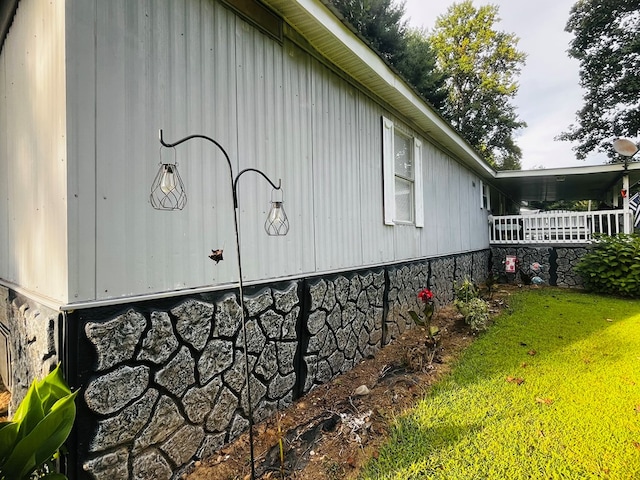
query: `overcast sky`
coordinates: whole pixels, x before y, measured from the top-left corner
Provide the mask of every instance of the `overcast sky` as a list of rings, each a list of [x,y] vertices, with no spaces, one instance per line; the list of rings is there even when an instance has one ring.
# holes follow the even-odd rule
[[[493,26],[498,30],[513,33],[520,38],[517,48],[527,54],[526,64],[521,73],[519,93],[515,101],[519,118],[527,123],[528,127],[520,131],[516,140],[523,152],[522,169],[565,167],[607,163],[605,154],[594,155],[585,161],[577,160],[569,142],[555,141],[555,137],[575,121],[575,114],[582,106],[582,90],[579,84],[578,62],[566,54],[572,35],[564,31],[570,10],[576,0],[473,0],[476,7],[493,3],[498,6],[501,21]],[[448,6],[455,2],[451,0],[406,0],[406,13],[412,27],[423,27],[428,30],[433,29],[437,16],[446,13]]]

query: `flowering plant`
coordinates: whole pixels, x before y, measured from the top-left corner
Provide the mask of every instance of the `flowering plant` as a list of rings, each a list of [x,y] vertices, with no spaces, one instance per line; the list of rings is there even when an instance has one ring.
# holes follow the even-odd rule
[[[424,306],[423,307],[422,312],[416,312],[412,310],[408,312],[415,324],[426,328],[428,336],[432,340],[439,331],[438,327],[430,325],[435,310],[435,306],[433,300],[433,292],[425,287],[418,293],[417,297]]]

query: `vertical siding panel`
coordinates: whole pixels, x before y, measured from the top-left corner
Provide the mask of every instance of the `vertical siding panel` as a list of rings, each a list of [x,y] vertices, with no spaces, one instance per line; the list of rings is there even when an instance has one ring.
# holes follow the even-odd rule
[[[238,40],[236,55],[238,82],[237,92],[238,110],[238,141],[239,163],[236,173],[245,168],[258,168],[270,177],[275,174],[270,166],[276,155],[273,134],[274,125],[279,119],[274,107],[281,102],[281,84],[273,75],[273,62],[277,61],[268,45],[263,40],[263,36],[245,22],[238,20],[236,26],[236,36]],[[238,184],[238,194],[240,217],[241,244],[243,255],[243,267],[245,279],[259,277],[264,274],[265,262],[263,247],[266,241],[266,234],[258,229],[264,220],[258,213],[266,213],[270,189],[265,181],[254,173],[247,173],[242,176]]]
[[[96,265],[95,261],[96,237],[96,185],[95,139],[96,129],[95,88],[95,28],[96,8],[95,3],[71,0],[67,4],[67,24],[73,27],[67,29],[66,37],[67,87],[67,116],[68,172],[67,176],[68,220],[69,297],[71,301],[96,299]]]
[[[388,261],[394,257],[394,246],[393,226],[384,226],[383,207],[383,167],[381,119],[383,111],[364,95],[359,93],[358,133],[360,157],[360,198],[358,199],[360,207],[360,227],[362,242],[362,261],[365,266]]]
[[[9,231],[10,227],[9,194],[10,190],[9,187],[10,183],[8,174],[9,170],[8,163],[9,158],[8,139],[8,109],[7,100],[9,96],[7,93],[8,89],[7,82],[7,55],[3,52],[0,56],[0,193],[0,226],[0,277],[5,278],[9,278],[10,266],[11,265],[9,244],[10,240]]]
[[[424,192],[423,198],[424,202],[424,214],[425,224],[422,234],[422,255],[427,256],[435,255],[438,251],[439,213],[437,207],[438,199],[436,190],[438,182],[435,172],[438,166],[438,160],[436,157],[436,150],[434,146],[427,142],[423,142],[423,170],[424,182],[423,186]]]
[[[358,205],[360,198],[357,138],[357,115],[355,90],[339,79],[326,68],[316,64],[313,77],[314,119],[314,158],[313,162],[316,263],[319,270],[329,270],[362,265],[362,243]]]
[[[449,165],[448,158],[440,152],[437,153],[437,164],[434,173],[435,180],[436,204],[436,209],[438,222],[437,231],[437,250],[436,254],[440,255],[446,253],[450,248],[453,231],[451,227],[451,220],[449,208],[449,186],[448,169]]]
[[[285,43],[284,112],[279,134],[279,141],[283,146],[283,160],[279,167],[279,174],[282,178],[286,211],[290,219],[291,229],[287,237],[275,239],[278,250],[274,257],[287,269],[279,270],[278,274],[302,274],[316,271],[315,257],[314,218],[312,162],[313,154],[312,148],[311,87],[310,75],[311,61],[307,54],[292,44]]]
[[[445,197],[447,202],[448,218],[448,232],[449,238],[448,251],[453,252],[460,251],[461,240],[460,211],[460,180],[458,167],[457,163],[448,158],[447,161],[447,169],[446,182],[447,188],[445,192]]]
[[[21,2],[2,51],[5,80],[0,107],[9,116],[4,124],[5,139],[2,160],[5,178],[10,179],[6,192],[7,198],[5,220],[7,238],[4,269],[0,274],[4,278],[38,294],[64,303],[67,299],[67,265],[66,174],[67,170],[65,88],[65,2]]]
[[[296,179],[286,169],[285,144],[295,130],[285,131],[285,72],[283,48],[244,22],[238,21],[237,35],[241,40],[238,50],[238,147],[240,154],[240,169],[256,168],[262,171],[276,184],[282,178],[283,192],[275,192],[265,179],[253,172],[244,173],[239,182],[239,200],[241,215],[241,231],[243,259],[243,274],[247,280],[270,278],[284,275],[297,268],[292,264],[294,260],[286,255],[286,247],[292,238],[269,237],[264,230],[264,223],[269,210],[271,197],[278,199],[285,194],[285,212],[290,205],[294,204]],[[299,222],[294,231],[301,228]]]

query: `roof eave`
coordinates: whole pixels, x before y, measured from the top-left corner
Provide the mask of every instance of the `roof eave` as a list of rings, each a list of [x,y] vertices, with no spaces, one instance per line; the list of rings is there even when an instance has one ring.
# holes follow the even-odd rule
[[[276,12],[295,30],[329,61],[348,74],[377,97],[383,99],[420,129],[422,134],[430,138],[483,178],[491,178],[495,176],[495,170],[487,164],[466,140],[407,84],[377,53],[364,42],[349,28],[320,0],[261,0]]]
[[[0,2],[0,53],[4,45],[5,40],[9,30],[16,12],[18,6],[19,0],[5,0],[2,2]]]

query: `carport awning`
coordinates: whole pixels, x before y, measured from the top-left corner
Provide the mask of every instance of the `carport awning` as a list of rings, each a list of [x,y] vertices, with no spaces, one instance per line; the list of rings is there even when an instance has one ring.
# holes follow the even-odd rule
[[[498,171],[493,181],[495,187],[514,200],[531,201],[588,200],[611,200],[613,192],[622,188],[622,178],[625,172],[625,165],[621,163],[601,165],[566,168],[512,171]],[[640,181],[640,163],[633,162],[628,164],[626,171],[629,175],[629,185],[631,186]]]

